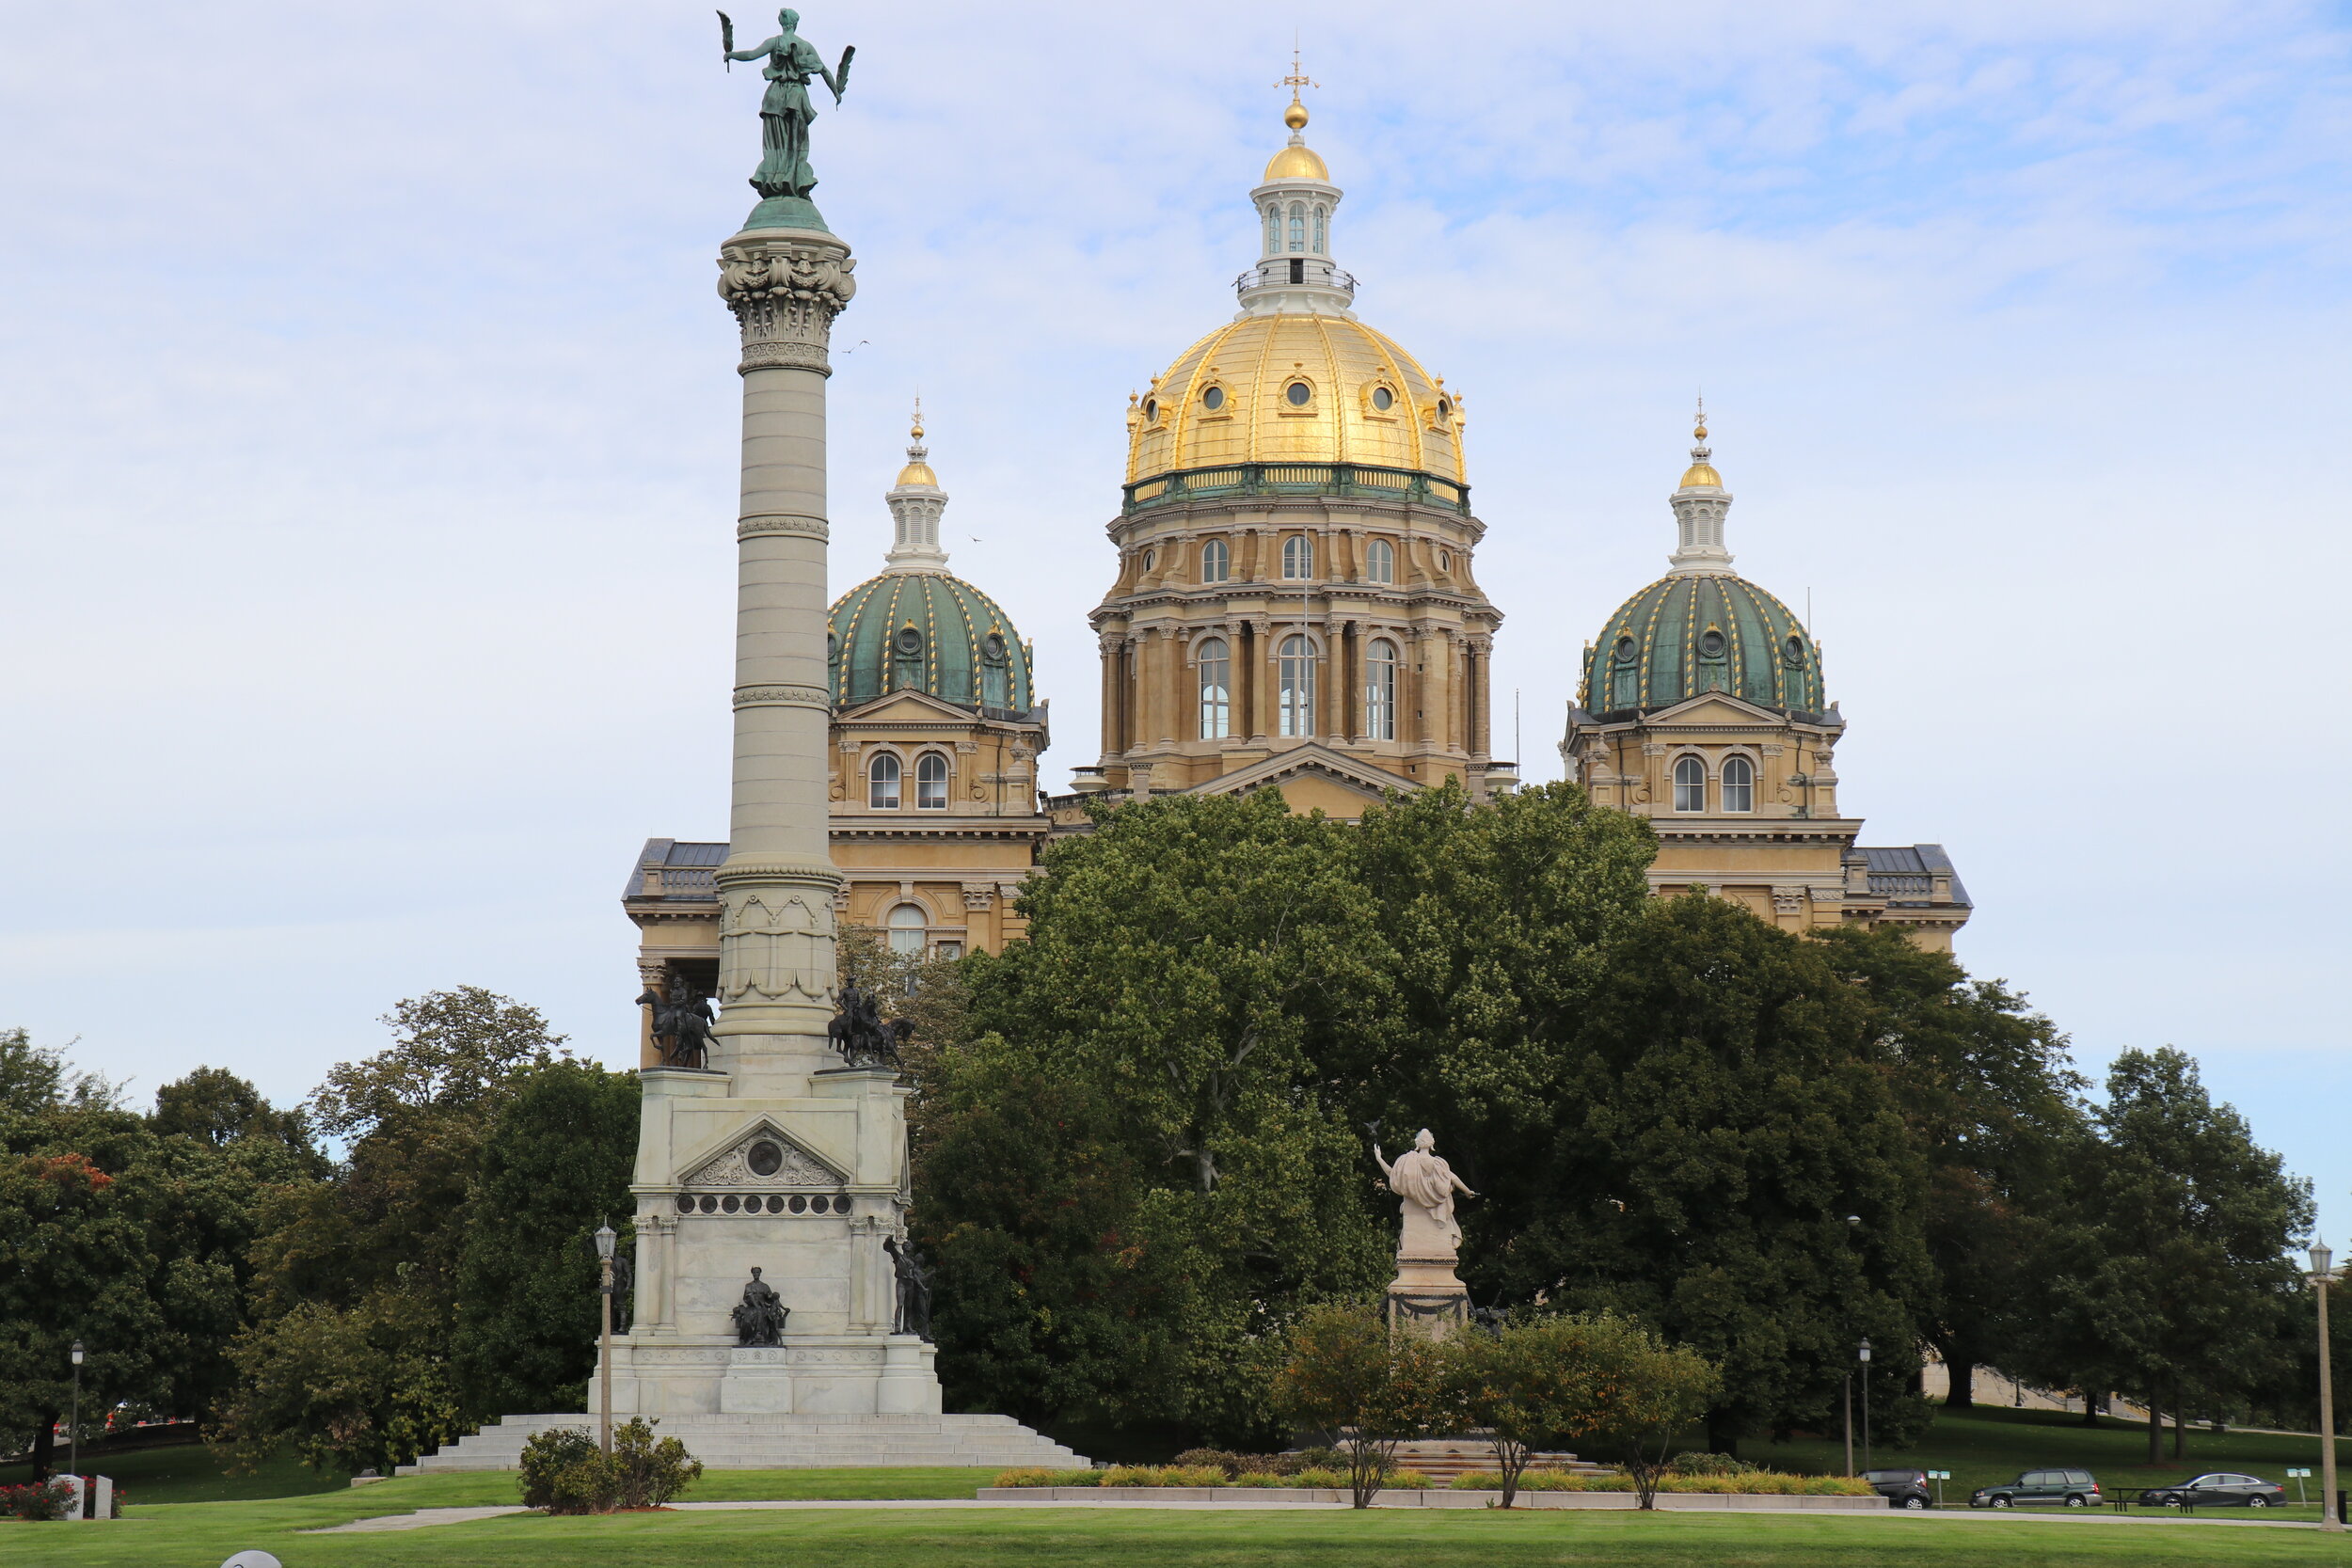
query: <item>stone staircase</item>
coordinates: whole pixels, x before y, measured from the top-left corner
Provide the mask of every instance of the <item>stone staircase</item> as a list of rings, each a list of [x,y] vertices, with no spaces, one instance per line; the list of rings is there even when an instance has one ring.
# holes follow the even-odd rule
[[[1085,1467],[1087,1459],[1003,1415],[690,1415],[660,1417],[656,1436],[679,1438],[691,1455],[712,1469],[945,1466],[1009,1468],[1018,1466]],[[506,1417],[395,1472],[400,1475],[517,1468],[524,1440],[537,1432],[565,1425],[594,1433],[595,1416],[553,1414]],[[629,1418],[615,1416],[616,1426]]]

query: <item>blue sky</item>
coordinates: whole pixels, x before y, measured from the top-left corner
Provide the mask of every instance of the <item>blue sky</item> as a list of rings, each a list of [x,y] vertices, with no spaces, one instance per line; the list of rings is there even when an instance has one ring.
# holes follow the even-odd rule
[[[2336,1128],[2352,1069],[2341,1022],[2345,881],[2342,491],[2352,33],[2340,8],[2284,4],[1821,4],[1352,8],[846,5],[811,8],[804,30],[830,54],[860,46],[850,99],[818,122],[818,201],[861,259],[833,388],[836,587],[878,567],[907,403],[923,393],[957,568],[1004,602],[1037,647],[1055,721],[1048,781],[1094,757],[1094,656],[1083,615],[1107,583],[1126,396],[1232,309],[1228,282],[1252,255],[1247,190],[1274,146],[1294,24],[1312,77],[1311,138],[1348,194],[1334,233],[1364,314],[1467,394],[1485,584],[1502,609],[1495,730],[1548,778],[1581,641],[1662,565],[1692,392],[1707,389],[1740,569],[1813,616],[1846,718],[1842,799],[1875,843],[1943,842],[1979,902],[1962,957],[2031,991],[2093,1069],[2124,1045],[2180,1044],[2319,1192],[2333,1233],[2352,1227],[2352,1161]],[[636,984],[617,894],[642,838],[715,836],[723,821],[736,379],[711,256],[750,205],[757,75],[720,71],[708,5],[425,0],[324,8],[230,0],[196,9],[95,4],[18,16],[0,74],[9,245],[0,248],[0,617],[18,895],[0,918],[0,1014],[150,1089],[201,1061],[237,1068],[284,1100],[383,1038],[375,1016],[422,989],[478,982],[539,1004],[592,1055],[628,1059]]]

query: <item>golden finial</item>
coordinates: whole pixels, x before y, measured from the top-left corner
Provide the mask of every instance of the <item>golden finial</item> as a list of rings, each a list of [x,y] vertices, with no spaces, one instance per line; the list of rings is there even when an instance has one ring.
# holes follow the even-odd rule
[[[925,434],[922,420],[919,393],[914,399],[914,412],[912,420],[911,436],[914,441],[921,441]]]
[[[1292,102],[1283,113],[1283,120],[1295,138],[1309,121],[1309,114],[1300,99],[1300,88],[1320,86],[1304,73],[1300,65],[1300,54],[1295,35],[1294,62],[1291,73],[1279,81],[1277,86],[1290,86],[1293,89]]]
[[[1704,401],[1702,393],[1698,399],[1693,423],[1694,444],[1691,451],[1692,464],[1682,477],[1681,487],[1707,486],[1721,488],[1722,481],[1719,472],[1710,465],[1711,452],[1706,444],[1708,435],[1704,408]]]

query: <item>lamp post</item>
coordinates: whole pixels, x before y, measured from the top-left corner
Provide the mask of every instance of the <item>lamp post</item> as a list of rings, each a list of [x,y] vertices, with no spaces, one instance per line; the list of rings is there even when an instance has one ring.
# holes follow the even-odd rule
[[[608,1224],[602,1224],[595,1234],[595,1243],[599,1262],[601,1320],[599,1350],[599,1417],[600,1447],[608,1455],[612,1449],[612,1294],[614,1287],[614,1254],[616,1234]]]
[[[1868,1386],[1868,1373],[1871,1357],[1871,1345],[1866,1337],[1859,1342],[1858,1354],[1862,1390],[1864,1468],[1866,1474],[1871,1467]]]
[[[2339,1532],[2346,1528],[2338,1509],[2335,1432],[2328,1313],[2328,1287],[2332,1280],[2332,1251],[2315,1238],[2310,1249],[2311,1277],[2314,1287],[2317,1314],[2320,1429],[2322,1450],[2322,1531]]]
[[[1853,1378],[1851,1370],[1843,1378],[1842,1397],[1844,1439],[1845,1475],[1851,1479],[1854,1474],[1853,1452]],[[1851,1254],[1852,1237],[1861,1222],[1861,1215],[1847,1215],[1849,1246]]]
[[[70,1452],[70,1473],[79,1477],[78,1449],[79,1418],[79,1385],[82,1366],[85,1358],[84,1343],[77,1338],[72,1345],[70,1354],[72,1370],[72,1412],[69,1433]]]

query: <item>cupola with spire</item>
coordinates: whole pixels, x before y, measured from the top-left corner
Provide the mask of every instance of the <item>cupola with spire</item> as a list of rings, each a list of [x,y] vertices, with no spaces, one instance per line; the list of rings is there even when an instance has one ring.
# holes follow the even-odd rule
[[[1303,132],[1311,118],[1298,90],[1313,84],[1299,69],[1295,56],[1293,72],[1280,84],[1291,87],[1294,95],[1283,115],[1289,142],[1268,161],[1261,184],[1249,193],[1261,225],[1261,256],[1254,268],[1241,279],[1240,299],[1244,310],[1254,314],[1291,311],[1345,314],[1353,302],[1356,281],[1331,261],[1331,225],[1343,192],[1331,182],[1327,164],[1304,142]]]
[[[885,557],[887,571],[946,571],[947,556],[940,542],[940,521],[948,499],[928,461],[919,397],[912,420],[906,463],[885,499],[896,527],[895,542]]]
[[[1724,523],[1732,497],[1724,487],[1721,476],[1711,465],[1703,397],[1695,414],[1691,463],[1669,502],[1677,519],[1679,537],[1677,548],[1668,559],[1675,573],[1730,572],[1733,558],[1724,544]]]

